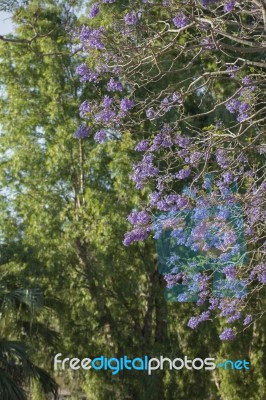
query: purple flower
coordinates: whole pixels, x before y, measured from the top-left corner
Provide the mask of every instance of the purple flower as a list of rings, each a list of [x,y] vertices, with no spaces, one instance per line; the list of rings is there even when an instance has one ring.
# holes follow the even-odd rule
[[[173,18],[173,22],[175,26],[179,29],[184,27],[188,25],[189,24],[189,20],[184,14],[180,12],[181,13],[179,13]]]
[[[169,99],[170,98],[166,97],[161,101],[161,110],[165,112],[170,111],[172,107],[173,106],[169,105]]]
[[[136,145],[135,150],[138,151],[142,152],[147,150],[149,146],[149,141],[147,140],[143,140],[141,141]]]
[[[209,215],[209,211],[207,207],[202,208],[198,207],[197,206],[194,210],[194,212],[193,219],[197,222],[207,218]]]
[[[218,0],[202,0],[201,2],[203,7],[206,8],[210,5],[216,2]]]
[[[209,310],[214,310],[218,308],[219,304],[219,299],[217,298],[211,298],[210,297],[209,302],[211,305],[209,306]]]
[[[80,112],[80,116],[83,117],[85,117],[87,113],[93,112],[92,111],[92,105],[90,101],[86,101],[82,102],[79,108]]]
[[[236,234],[234,230],[230,230],[226,232],[225,231],[223,238],[224,245],[227,247],[230,246],[236,242],[237,238]]]
[[[225,2],[224,7],[224,11],[225,13],[230,12],[234,9],[235,5],[235,1],[233,0],[229,0]]]
[[[107,85],[107,90],[110,91],[121,91],[119,92],[123,91],[123,87],[121,83],[117,81],[114,80],[114,78],[111,78]]]
[[[176,135],[176,142],[179,146],[183,148],[187,148],[190,142],[189,138],[182,136],[178,135],[177,137]]]
[[[80,74],[80,81],[83,82],[97,82],[98,80],[99,75],[95,72],[89,69],[87,65],[85,63],[81,63],[76,69],[76,72],[79,76]]]
[[[204,311],[199,317],[199,322],[202,322],[208,320],[210,317],[210,311]]]
[[[212,50],[210,49],[215,49],[215,45],[212,38],[208,37],[206,38],[204,38],[201,42],[202,46],[207,49]]]
[[[151,106],[150,108],[146,110],[146,114],[147,118],[151,120],[154,119],[155,115],[155,112],[153,108]]]
[[[231,323],[236,321],[236,320],[240,319],[241,315],[241,314],[240,312],[236,312],[235,314],[231,316],[227,319],[227,323]]]
[[[174,237],[176,240],[177,245],[184,245],[186,243],[187,235],[185,233],[183,228],[181,227],[174,229],[171,233],[171,237]]]
[[[223,270],[223,274],[224,272],[226,276],[228,279],[235,279],[236,277],[236,272],[237,274],[235,267],[234,267],[230,265],[226,266]]]
[[[245,120],[249,117],[248,113],[244,112],[245,113],[239,113],[238,118],[237,116],[237,121],[239,122],[243,122]]]
[[[226,184],[231,183],[233,180],[233,174],[229,171],[225,172],[222,175],[223,179]]]
[[[218,164],[223,168],[225,168],[229,166],[229,161],[227,153],[228,152],[224,149],[218,149],[215,154],[216,154],[216,159]]]
[[[253,320],[252,315],[247,315],[243,322],[244,327],[245,325],[249,325],[252,321]]]
[[[188,203],[188,199],[187,198],[180,195],[175,195],[173,194],[165,196],[163,199],[158,199],[160,200],[156,201],[156,196],[154,196],[156,192],[155,191],[152,195],[151,200],[151,204],[152,204],[157,207],[158,210],[163,211],[178,211],[183,208],[187,207]]]
[[[175,102],[179,103],[180,105],[182,102],[182,98],[180,93],[174,92],[172,96],[172,101]]]
[[[186,159],[184,160],[195,166],[197,165],[203,156],[203,154],[197,151],[195,151],[195,152],[191,154],[191,155],[186,161]]]
[[[202,185],[203,188],[207,190],[210,190],[212,187],[212,180],[209,176],[205,176],[204,179],[204,183]]]
[[[190,175],[191,171],[188,167],[187,169],[182,169],[174,176],[178,179],[185,179]]]
[[[155,206],[160,199],[160,193],[158,192],[152,192],[149,197],[150,199],[150,204]]]
[[[266,271],[263,271],[259,277],[258,276],[258,281],[263,284],[266,284]]]
[[[243,78],[242,79],[242,83],[246,85],[247,85],[251,84],[252,80],[250,76],[248,75]]]
[[[248,111],[250,107],[248,103],[241,103],[239,107],[239,114],[237,118],[238,121],[241,122],[246,119],[248,118]]]
[[[187,326],[191,328],[191,329],[195,329],[197,327],[200,322],[198,317],[191,317],[188,322]]]
[[[219,310],[220,308],[221,312],[220,316],[223,317],[228,317],[232,315],[236,312],[236,302],[232,301],[230,303],[227,301],[221,301],[219,305]]]
[[[99,5],[100,4],[97,3],[93,4],[90,10],[89,14],[89,18],[94,18],[98,15],[99,11]]]
[[[91,35],[91,28],[90,30],[87,26],[83,26],[80,33],[80,40],[83,42],[89,39]]]
[[[177,298],[178,302],[186,302],[188,301],[188,297],[187,293],[182,293],[178,295]]]
[[[243,113],[249,110],[250,107],[248,103],[241,103],[239,107],[239,112]]]
[[[105,108],[110,108],[113,102],[113,99],[111,98],[107,95],[105,95],[103,99],[102,104]]]
[[[234,331],[230,328],[226,328],[219,336],[220,339],[224,341],[230,341],[235,339],[235,335]]]
[[[147,228],[139,227],[137,227],[131,231],[126,233],[124,238],[123,243],[126,247],[127,246],[136,241],[142,241],[146,239],[148,233]]]
[[[172,144],[171,139],[169,138],[170,140],[167,140],[167,136],[161,133],[159,133],[155,135],[153,140],[152,145],[150,148],[150,151],[155,151],[159,150],[159,149],[163,144],[164,141],[164,146],[162,147],[170,147]]]
[[[232,99],[226,103],[226,107],[227,109],[230,113],[234,113],[238,111],[241,104],[240,100],[236,99]]]
[[[145,225],[149,223],[150,221],[150,216],[148,212],[146,211],[142,211],[138,212],[134,210],[129,214],[128,219],[128,221],[133,225]]]
[[[140,189],[143,188],[144,183],[146,179],[155,176],[159,173],[159,169],[153,165],[153,155],[149,154],[143,157],[142,161],[141,161],[133,166],[133,173],[132,178],[133,180],[136,184],[136,188]]]
[[[107,131],[103,130],[102,130],[95,132],[94,138],[95,142],[99,143],[103,143],[106,141],[107,135]]]
[[[122,99],[122,100],[120,104],[120,108],[123,112],[127,113],[130,109],[134,107],[134,101],[127,98],[126,98]]]
[[[136,12],[134,11],[130,13],[127,13],[124,18],[126,25],[133,26],[131,25],[136,25],[138,21],[138,16]]]
[[[235,76],[236,71],[240,68],[236,65],[232,65],[234,66],[228,66],[227,69],[228,73],[230,78],[234,78]]]
[[[242,83],[247,86],[249,87],[245,89],[247,90],[246,91],[248,90],[250,92],[254,91],[256,88],[255,86],[251,86],[252,82],[252,80],[251,76],[248,75],[246,76],[242,79]]]
[[[114,111],[109,108],[107,108],[99,112],[95,115],[95,120],[98,122],[105,123],[109,123],[113,122],[116,118],[116,114],[115,111]]]
[[[91,131],[89,127],[87,127],[84,125],[80,125],[73,135],[74,138],[77,139],[82,139],[86,138],[90,135]]]
[[[168,148],[172,146],[173,144],[172,140],[170,136],[171,135],[165,134],[161,134],[161,139],[162,139],[161,143],[162,147]]]
[[[104,31],[104,29],[103,28],[91,29],[85,26],[83,26],[81,30],[80,37],[81,42],[83,42],[83,44],[96,49],[98,50],[103,49],[105,47],[101,40],[102,35]]]
[[[179,274],[170,273],[172,274],[164,274],[164,280],[165,280],[167,284],[167,288],[171,288],[177,284],[180,283],[182,283],[184,278],[182,273],[177,273]]]
[[[258,281],[263,284],[266,284],[266,264],[258,264],[258,265],[254,267],[250,274],[250,277],[253,281],[257,276]]]

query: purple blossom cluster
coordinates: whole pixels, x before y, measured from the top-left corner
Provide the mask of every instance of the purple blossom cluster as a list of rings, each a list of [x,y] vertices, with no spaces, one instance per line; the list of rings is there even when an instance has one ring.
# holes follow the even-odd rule
[[[253,320],[252,315],[247,315],[244,320],[243,323],[244,326],[249,325],[252,321]]]
[[[127,246],[137,241],[143,241],[147,238],[149,230],[145,227],[137,227],[131,231],[126,233],[124,238],[123,243],[126,247]]]
[[[235,7],[235,1],[233,0],[227,0],[224,5],[224,12],[227,13],[232,11]]]
[[[224,274],[225,272],[226,278],[233,280],[236,279],[237,272],[235,266],[231,265],[226,266],[223,270]]]
[[[188,25],[189,24],[189,20],[187,16],[184,13],[180,12],[173,18],[173,22],[176,28],[180,29]]]
[[[142,161],[134,165],[133,166],[133,173],[132,178],[135,183],[136,183],[136,188],[141,189],[143,188],[145,183],[147,179],[155,176],[159,174],[159,170],[158,168],[154,166],[153,161],[154,161],[154,157],[152,154],[148,154],[143,157]]]
[[[235,334],[233,330],[234,329],[228,328],[226,328],[219,336],[220,339],[224,341],[231,341],[235,339]]]
[[[127,13],[124,18],[126,25],[133,26],[137,24],[139,17],[138,19],[138,14],[134,11],[130,12],[132,13]]]
[[[134,101],[128,98],[124,98],[121,100],[120,107],[121,111],[125,114],[134,107]]]
[[[135,147],[135,151],[142,152],[146,151],[149,147],[149,141],[145,139],[145,140],[140,141]]]
[[[202,6],[205,8],[207,8],[212,5],[216,3],[218,0],[201,0]]]
[[[99,74],[94,71],[89,69],[87,65],[85,63],[81,63],[76,69],[76,73],[80,76],[80,81],[83,82],[98,82]]]
[[[133,225],[145,225],[149,223],[151,219],[149,214],[147,211],[143,211],[137,212],[134,209],[128,217],[128,221]]]
[[[107,131],[105,130],[99,130],[101,131],[97,131],[94,136],[94,139],[96,143],[100,143],[100,144],[105,142],[107,138]]]
[[[210,319],[210,311],[204,311],[202,314],[197,317],[191,317],[187,324],[191,329],[195,329],[200,323]]]
[[[266,284],[266,264],[257,264],[252,270],[250,274],[250,279],[253,280],[257,279],[260,283],[265,284]]]
[[[218,149],[215,154],[216,156],[216,160],[218,164],[221,168],[227,168],[230,164],[230,160],[229,151],[228,151],[225,149]]]
[[[120,103],[119,110],[117,104],[115,104],[114,98],[110,97],[109,95],[105,95],[100,103],[85,101],[80,105],[80,115],[91,120],[96,124],[100,124],[106,126],[115,127],[115,124],[119,124],[122,118],[124,118],[130,109],[134,107],[134,101],[127,98],[123,98]]]
[[[190,143],[190,139],[187,137],[179,135],[177,135],[175,141],[175,143],[179,145],[179,146],[183,148],[187,148],[188,147]]]
[[[150,204],[158,210],[161,211],[178,211],[184,209],[188,207],[189,201],[187,197],[182,195],[174,194],[167,195],[162,197],[160,192],[152,192],[150,196]]]
[[[87,114],[92,112],[93,108],[92,103],[89,101],[87,100],[82,103],[81,104],[79,108],[80,114],[81,117],[85,117]]]
[[[165,130],[161,130],[160,132],[155,135],[153,139],[152,144],[149,149],[150,152],[154,152],[158,151],[162,148],[170,148],[173,144],[173,142],[170,135],[166,132],[163,131]]]
[[[248,75],[243,78],[242,79],[242,88],[240,92],[240,94],[238,98],[234,98],[230,100],[226,103],[226,107],[229,112],[232,113],[237,113],[237,121],[241,122],[247,119],[249,116],[252,102],[254,98],[254,93],[256,89],[256,88],[252,82],[252,78]]]
[[[91,132],[90,128],[85,126],[86,125],[80,125],[76,131],[74,132],[73,137],[76,139],[84,139],[90,136]]]
[[[201,44],[203,47],[204,48],[208,50],[212,50],[215,49],[215,45],[213,39],[211,37],[207,37],[201,40]]]
[[[180,180],[186,179],[190,176],[191,170],[188,168],[183,168],[185,169],[181,169],[175,176],[177,179],[182,179]]]
[[[91,8],[89,14],[89,18],[94,18],[98,15],[100,10],[99,7],[99,3],[94,3]]]
[[[165,278],[167,288],[172,288],[177,284],[179,284],[183,282],[183,275],[182,273],[178,273],[174,274],[172,273],[170,274],[164,274],[164,280]]]
[[[228,74],[230,78],[235,78],[236,74],[236,73],[239,69],[240,68],[236,65],[232,65],[227,67]]]
[[[123,91],[123,87],[121,83],[118,81],[117,81],[112,77],[108,83],[107,86],[107,91],[112,92],[116,91],[121,92]]]
[[[232,323],[240,319],[241,318],[241,314],[240,312],[236,312],[236,313],[232,315],[227,319],[227,323]]]
[[[102,37],[105,29],[101,28],[91,29],[87,26],[83,26],[80,33],[80,40],[83,45],[84,50],[85,50],[90,47],[95,49],[100,50],[104,49],[105,47],[102,41]]]

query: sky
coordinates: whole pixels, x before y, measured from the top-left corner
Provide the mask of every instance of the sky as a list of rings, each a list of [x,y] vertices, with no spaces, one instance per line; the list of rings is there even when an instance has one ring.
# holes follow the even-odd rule
[[[0,12],[0,35],[5,35],[9,33],[13,33],[12,32],[14,28],[14,25],[11,20],[11,14],[9,13],[4,12]]]

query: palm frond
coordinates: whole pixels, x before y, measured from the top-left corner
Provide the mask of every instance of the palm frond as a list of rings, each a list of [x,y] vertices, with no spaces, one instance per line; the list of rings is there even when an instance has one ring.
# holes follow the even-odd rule
[[[15,397],[16,395],[21,396],[26,392],[22,389],[23,385],[27,386],[30,380],[33,379],[37,380],[40,384],[45,394],[51,394],[56,400],[58,396],[58,386],[56,382],[48,372],[47,372],[30,361],[28,353],[28,347],[22,342],[0,340],[0,394],[4,392],[6,396],[0,397],[0,399],[11,400],[23,400],[27,397]],[[16,380],[16,385],[12,385],[15,378]],[[9,393],[9,398],[6,394]]]
[[[23,388],[16,383],[15,381],[5,374],[5,373],[6,372],[1,369],[0,370],[0,398],[4,400],[27,400],[27,396]]]

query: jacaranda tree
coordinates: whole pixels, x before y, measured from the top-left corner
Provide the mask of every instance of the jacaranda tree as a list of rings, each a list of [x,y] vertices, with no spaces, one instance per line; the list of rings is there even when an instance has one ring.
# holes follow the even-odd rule
[[[194,330],[201,322],[213,319],[215,314],[225,320],[227,326],[220,335],[221,340],[234,340],[236,333],[234,323],[239,331],[251,325],[261,314],[256,305],[266,281],[265,248],[265,119],[265,39],[266,7],[264,1],[245,1],[240,3],[233,1],[146,1],[129,3],[123,6],[114,0],[104,0],[91,6],[90,15],[94,20],[90,27],[84,25],[74,33],[75,49],[82,52],[84,60],[76,70],[82,82],[94,83],[95,87],[105,85],[105,93],[101,99],[84,101],[79,108],[85,122],[74,134],[81,139],[92,136],[99,143],[117,139],[127,131],[137,134],[140,141],[134,149],[144,155],[133,165],[131,177],[138,189],[150,193],[140,210],[133,209],[128,219],[134,228],[125,234],[124,246],[145,239],[151,233],[164,247],[168,246],[168,255],[159,254],[167,284],[180,302],[195,301],[200,308],[187,324]],[[99,14],[112,14],[112,22],[108,24]]]

